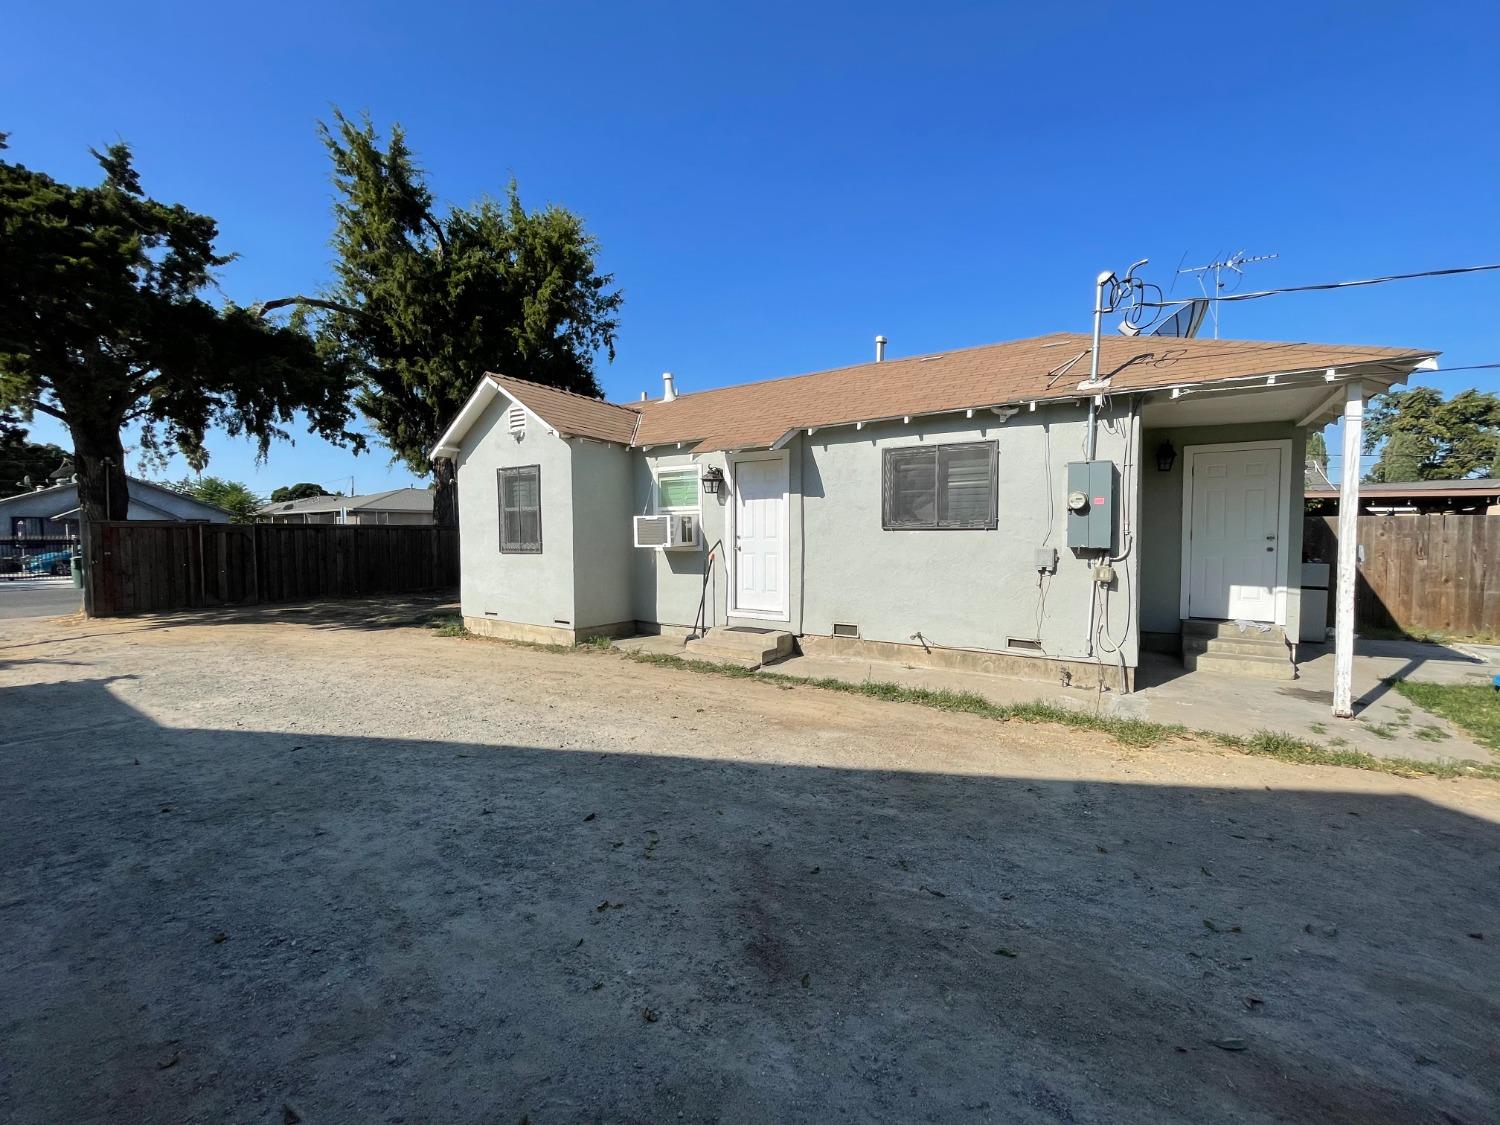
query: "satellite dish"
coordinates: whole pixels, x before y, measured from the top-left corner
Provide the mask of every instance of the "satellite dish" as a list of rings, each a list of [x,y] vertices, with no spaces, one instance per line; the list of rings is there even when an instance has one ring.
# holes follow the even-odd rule
[[[1187,338],[1195,337],[1200,329],[1209,305],[1208,299],[1196,298],[1188,301],[1166,316],[1150,331],[1149,335],[1166,337]]]

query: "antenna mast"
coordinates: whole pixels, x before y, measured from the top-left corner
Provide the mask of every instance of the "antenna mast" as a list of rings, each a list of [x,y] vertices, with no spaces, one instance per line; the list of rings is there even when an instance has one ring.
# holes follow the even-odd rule
[[[1252,264],[1273,260],[1279,257],[1279,252],[1248,257],[1242,250],[1202,266],[1178,269],[1178,275],[1188,274],[1195,275],[1205,298],[1216,297],[1222,294],[1226,284],[1222,275],[1227,271],[1243,278],[1245,266]],[[1214,328],[1213,337],[1219,339],[1219,317],[1218,302],[1210,300],[1210,307]],[[1211,271],[1214,279],[1214,290],[1209,294],[1206,278]]]

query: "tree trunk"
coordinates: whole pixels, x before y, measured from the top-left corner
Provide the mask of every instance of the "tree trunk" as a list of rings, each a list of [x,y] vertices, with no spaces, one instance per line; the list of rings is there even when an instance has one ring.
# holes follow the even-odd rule
[[[456,471],[453,460],[448,458],[439,458],[434,461],[434,521],[440,527],[458,528],[459,524],[458,513]]]
[[[83,520],[125,520],[128,516],[129,501],[128,482],[124,467],[125,456],[118,425],[86,426],[69,418],[69,424],[74,440],[74,463]]]

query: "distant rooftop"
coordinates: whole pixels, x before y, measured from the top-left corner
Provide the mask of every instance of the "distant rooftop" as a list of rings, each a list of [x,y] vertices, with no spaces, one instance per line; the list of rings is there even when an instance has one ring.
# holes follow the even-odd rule
[[[1360,485],[1361,498],[1396,498],[1500,495],[1500,478],[1468,478],[1468,479],[1378,483],[1365,482]],[[1315,484],[1310,473],[1304,495],[1311,499],[1336,498],[1340,495],[1338,487],[1331,484]]]
[[[431,489],[408,487],[370,494],[347,496],[321,496],[269,504],[258,510],[260,515],[306,514],[337,512],[348,510],[431,513],[433,509],[433,494]]]

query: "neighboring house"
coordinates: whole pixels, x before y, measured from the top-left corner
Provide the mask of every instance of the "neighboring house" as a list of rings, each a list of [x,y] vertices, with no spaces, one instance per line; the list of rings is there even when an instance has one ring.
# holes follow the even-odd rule
[[[401,488],[373,494],[350,496],[322,496],[270,504],[259,510],[256,517],[262,522],[308,524],[408,525],[428,525],[433,523],[433,492],[423,488]]]
[[[679,395],[666,375],[663,399],[614,405],[500,375],[487,375],[431,453],[456,461],[461,528],[462,614],[471,631],[568,643],[594,635],[660,631],[686,636],[701,616],[711,639],[725,627],[795,635],[806,649],[1130,687],[1142,646],[1181,650],[1190,666],[1290,677],[1299,621],[1304,458],[1307,433],[1434,361],[1431,350],[1197,339],[1109,338],[1101,343],[1098,382],[1090,381],[1090,340],[1061,334]],[[1231,644],[1218,635],[1225,620],[1266,626]]]
[[[79,538],[80,507],[76,483],[69,479],[60,483],[0,500],[0,537],[40,537]],[[129,478],[129,496],[128,519],[215,522],[228,522],[231,514],[216,506],[146,481]]]
[[[1363,482],[1360,487],[1359,510],[1361,514],[1396,515],[1400,514],[1443,513],[1500,514],[1500,479],[1483,478],[1454,480],[1379,483]],[[1310,464],[1305,497],[1311,514],[1334,515],[1339,511],[1339,490],[1320,469],[1314,477],[1314,466]]]

